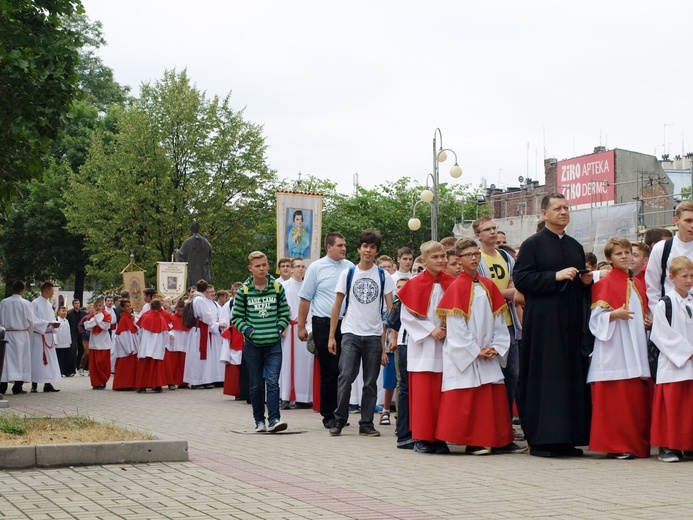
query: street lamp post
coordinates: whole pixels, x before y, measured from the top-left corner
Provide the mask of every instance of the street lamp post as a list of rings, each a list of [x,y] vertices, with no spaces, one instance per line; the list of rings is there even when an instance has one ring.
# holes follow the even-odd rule
[[[433,139],[433,173],[427,174],[426,186],[420,195],[420,200],[415,203],[413,210],[413,215],[408,224],[409,228],[413,231],[419,230],[421,224],[420,220],[416,217],[416,206],[421,202],[429,203],[431,206],[431,240],[438,240],[438,228],[437,230],[440,196],[440,163],[447,161],[447,152],[453,153],[455,161],[453,166],[450,170],[450,175],[454,178],[459,178],[462,174],[462,168],[458,165],[457,154],[452,150],[447,148],[443,148],[443,143],[442,134],[439,128],[436,128]],[[429,179],[431,180],[432,190],[428,187]]]

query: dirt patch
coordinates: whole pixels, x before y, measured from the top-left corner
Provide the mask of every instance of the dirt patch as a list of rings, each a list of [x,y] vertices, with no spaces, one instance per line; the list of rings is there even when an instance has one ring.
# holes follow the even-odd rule
[[[142,440],[155,440],[153,436],[144,433],[132,431],[110,424],[100,423],[86,417],[78,416],[59,418],[50,418],[24,417],[13,414],[0,415],[0,446],[21,446],[25,445],[77,443],[129,441]]]

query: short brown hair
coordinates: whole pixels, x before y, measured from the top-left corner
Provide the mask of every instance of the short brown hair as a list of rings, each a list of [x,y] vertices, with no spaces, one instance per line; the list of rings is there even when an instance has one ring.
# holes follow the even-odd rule
[[[640,249],[643,254],[644,257],[649,258],[651,250],[649,246],[643,242],[633,242],[631,247]]]
[[[463,250],[470,247],[474,247],[479,248],[477,242],[469,238],[464,238],[466,239],[461,239],[456,243],[455,250],[457,257],[461,254]]]
[[[487,215],[481,217],[477,219],[472,223],[472,227],[475,234],[478,234],[480,231],[480,227],[483,223],[494,219],[495,218],[491,215]]]
[[[604,247],[604,254],[607,259],[610,259],[613,251],[615,247],[619,246],[630,251],[632,249],[632,245],[630,241],[626,238],[621,236],[616,236],[608,239]]]
[[[291,264],[292,260],[293,259],[286,257],[282,257],[284,258],[280,258],[277,262],[277,267],[280,268],[282,264],[287,263]]]
[[[446,250],[454,246],[457,239],[453,236],[449,236],[444,238],[440,240],[440,242]]]

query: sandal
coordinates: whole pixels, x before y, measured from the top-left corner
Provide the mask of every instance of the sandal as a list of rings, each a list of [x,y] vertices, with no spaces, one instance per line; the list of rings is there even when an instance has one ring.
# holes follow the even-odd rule
[[[391,425],[390,417],[390,413],[388,412],[383,412],[380,419],[379,424],[382,425]]]

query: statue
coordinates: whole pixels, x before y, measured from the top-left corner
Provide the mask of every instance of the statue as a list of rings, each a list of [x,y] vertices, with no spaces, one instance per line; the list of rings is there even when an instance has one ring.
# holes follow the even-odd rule
[[[176,262],[188,262],[187,288],[196,285],[198,280],[203,279],[207,281],[211,281],[211,257],[212,247],[208,240],[200,235],[200,224],[194,221],[190,228],[192,235],[184,241],[181,247],[176,253]]]

